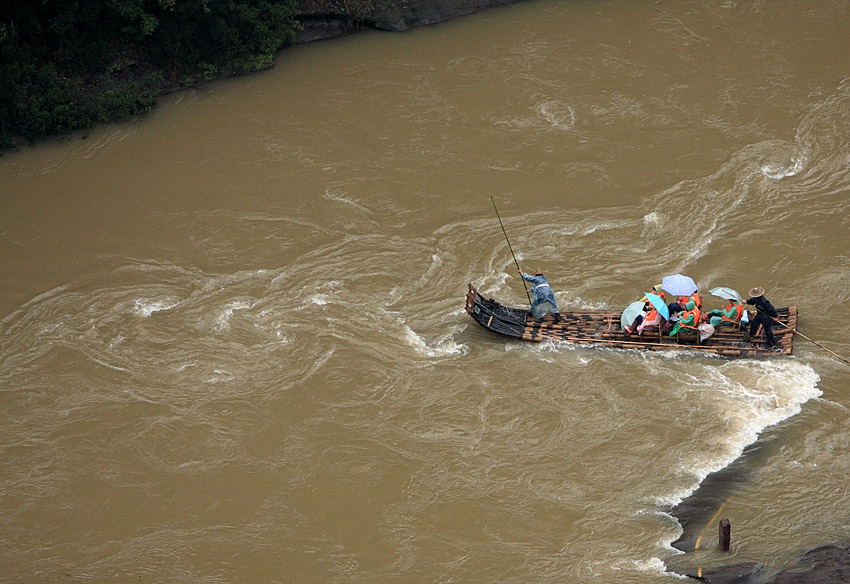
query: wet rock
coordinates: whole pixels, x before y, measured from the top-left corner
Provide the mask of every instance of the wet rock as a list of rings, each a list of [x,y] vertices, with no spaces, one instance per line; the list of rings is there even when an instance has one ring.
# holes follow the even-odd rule
[[[822,545],[805,552],[799,559],[804,566],[780,572],[774,579],[767,579],[762,573],[762,565],[754,563],[743,563],[710,570],[703,570],[701,574],[690,571],[672,571],[696,581],[712,584],[839,584],[850,583],[850,541]]]
[[[850,583],[850,543],[846,542],[826,544],[808,551],[800,557],[800,562],[808,565],[808,567],[800,570],[790,570],[779,573],[773,584],[829,584]]]
[[[761,572],[761,565],[753,563],[746,563],[709,570],[704,570],[700,576],[692,573],[680,573],[696,581],[710,584],[764,584]]]
[[[683,533],[678,540],[672,543],[673,547],[685,552],[692,552],[697,538],[704,530],[708,521],[714,514],[732,495],[735,486],[749,479],[752,473],[752,468],[757,465],[753,459],[763,455],[762,450],[764,441],[747,448],[741,456],[728,466],[718,472],[711,475],[704,480],[699,489],[672,509],[669,513],[677,519],[683,529]],[[716,542],[715,531],[711,531],[712,541]]]
[[[747,448],[741,456],[726,468],[708,477],[694,493],[671,510],[671,515],[677,518],[683,529],[681,537],[671,545],[684,552],[693,552],[699,535],[708,535],[714,539],[715,531],[705,531],[710,518],[714,517],[723,504],[734,496],[734,487],[749,478],[754,468],[759,468],[762,461],[772,455],[778,447],[773,441],[774,433],[769,431],[756,443]],[[753,563],[738,564],[704,571],[700,574],[690,567],[670,570],[698,582],[717,584],[850,584],[850,542],[839,542],[821,545],[808,551],[799,557],[800,567],[783,571],[773,577],[762,573],[762,565]],[[710,545],[716,545],[715,539]]]
[[[299,0],[297,4],[300,14],[299,19],[302,25],[302,31],[298,34],[296,42],[300,43],[330,38],[354,33],[368,28],[400,32],[415,27],[441,22],[495,6],[511,4],[522,0],[401,0],[390,2],[379,0]]]

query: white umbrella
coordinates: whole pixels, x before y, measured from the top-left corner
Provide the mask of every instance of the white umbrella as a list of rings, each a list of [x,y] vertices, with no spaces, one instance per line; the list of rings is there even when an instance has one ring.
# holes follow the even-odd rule
[[[665,276],[662,280],[662,288],[675,296],[688,296],[694,293],[698,288],[693,279],[687,276],[679,274],[673,274],[675,275]]]

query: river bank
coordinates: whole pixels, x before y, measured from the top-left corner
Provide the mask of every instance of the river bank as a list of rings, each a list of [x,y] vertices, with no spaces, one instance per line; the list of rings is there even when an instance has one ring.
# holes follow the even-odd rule
[[[98,123],[112,123],[147,114],[160,96],[221,79],[272,68],[278,51],[292,46],[351,34],[370,29],[399,32],[521,0],[406,0],[398,3],[373,0],[268,0],[252,4],[217,2],[198,12],[191,9],[172,10],[157,5],[132,16],[98,0],[88,0],[78,15],[56,7],[42,7],[29,11],[19,7],[0,15],[0,27],[12,33],[0,36],[0,119],[0,150],[34,142],[51,135],[65,135],[87,129]],[[63,45],[74,49],[60,51]]]
[[[750,567],[751,578],[772,579],[819,543],[847,540],[846,469],[850,468],[850,421],[844,367],[801,342],[791,359],[731,360],[545,345],[530,347],[490,338],[456,309],[468,278],[479,278],[490,294],[522,303],[525,296],[488,195],[495,195],[522,263],[547,269],[562,305],[589,310],[621,307],[660,276],[659,265],[736,287],[765,286],[773,300],[800,305],[803,331],[850,355],[848,323],[838,318],[846,291],[850,93],[839,35],[850,6],[821,7],[820,19],[793,3],[758,4],[526,2],[398,35],[371,31],[282,51],[273,70],[164,97],[153,114],[8,156],[1,166],[8,199],[3,219],[3,362],[5,488],[2,565],[10,580],[179,578],[186,581],[336,580],[659,584],[692,581],[670,571],[702,567],[704,577]],[[716,498],[732,525],[732,553],[717,551],[717,522],[707,525],[699,553],[679,553],[669,547],[683,530],[667,513],[690,494],[711,494],[711,482],[753,442],[770,455],[740,459],[740,472]]]
[[[825,544],[805,552],[798,559],[802,567],[783,571],[770,580],[762,571],[762,565],[755,563],[744,563],[704,571],[674,572],[694,580],[714,584],[838,584],[850,582],[850,544],[843,542],[833,544]]]
[[[670,545],[685,553],[671,568],[671,572],[699,581],[715,584],[832,584],[850,582],[850,542],[844,541],[821,544],[805,551],[797,559],[800,566],[771,575],[764,573],[764,564],[756,562],[744,562],[706,569],[698,568],[699,562],[693,553],[719,547],[718,524],[722,518],[730,518],[723,508],[735,497],[735,487],[753,476],[758,468],[772,455],[782,448],[777,432],[768,432],[759,441],[745,449],[741,456],[725,468],[707,477],[695,492],[673,508],[670,513],[682,527],[682,535]],[[734,530],[735,520],[732,515],[732,546],[736,545]]]
[[[512,4],[523,0],[405,0],[398,2],[384,2],[364,0],[357,2],[349,2],[338,0],[304,0],[297,2],[298,18],[302,28],[296,35],[296,44],[338,37],[368,29],[373,29],[400,32],[416,27],[434,24],[497,6]]]

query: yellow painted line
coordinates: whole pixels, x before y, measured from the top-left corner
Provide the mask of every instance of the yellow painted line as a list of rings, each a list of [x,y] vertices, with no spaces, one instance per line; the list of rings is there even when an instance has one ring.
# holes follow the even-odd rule
[[[698,537],[696,541],[694,551],[698,550],[700,543],[703,538],[703,535],[706,529],[715,521],[722,511],[725,505],[734,498],[734,494],[727,499],[727,500],[722,503],[714,515],[712,516],[707,525],[703,528],[702,532]]]

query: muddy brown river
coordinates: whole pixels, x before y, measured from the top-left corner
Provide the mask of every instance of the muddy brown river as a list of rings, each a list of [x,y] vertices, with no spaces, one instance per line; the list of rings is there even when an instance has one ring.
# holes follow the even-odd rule
[[[817,543],[850,538],[850,367],[800,337],[790,358],[729,360],[692,353],[647,353],[508,341],[479,328],[463,310],[467,282],[504,303],[522,306],[526,296],[489,198],[494,196],[521,266],[545,271],[563,311],[626,307],[669,273],[694,277],[710,309],[721,305],[708,288],[763,286],[775,306],[798,306],[800,331],[842,356],[850,357],[850,54],[846,43],[850,4],[841,0],[596,2],[533,0],[401,34],[369,33],[283,50],[272,70],[170,95],[144,118],[5,154],[0,160],[0,578],[9,582],[375,583],[675,583],[671,570],[763,561],[765,574],[796,566],[796,556]],[[716,524],[706,526],[706,546],[684,555],[671,546],[683,529],[669,511],[752,445],[760,448],[722,509],[733,525],[732,550],[716,549]]]

